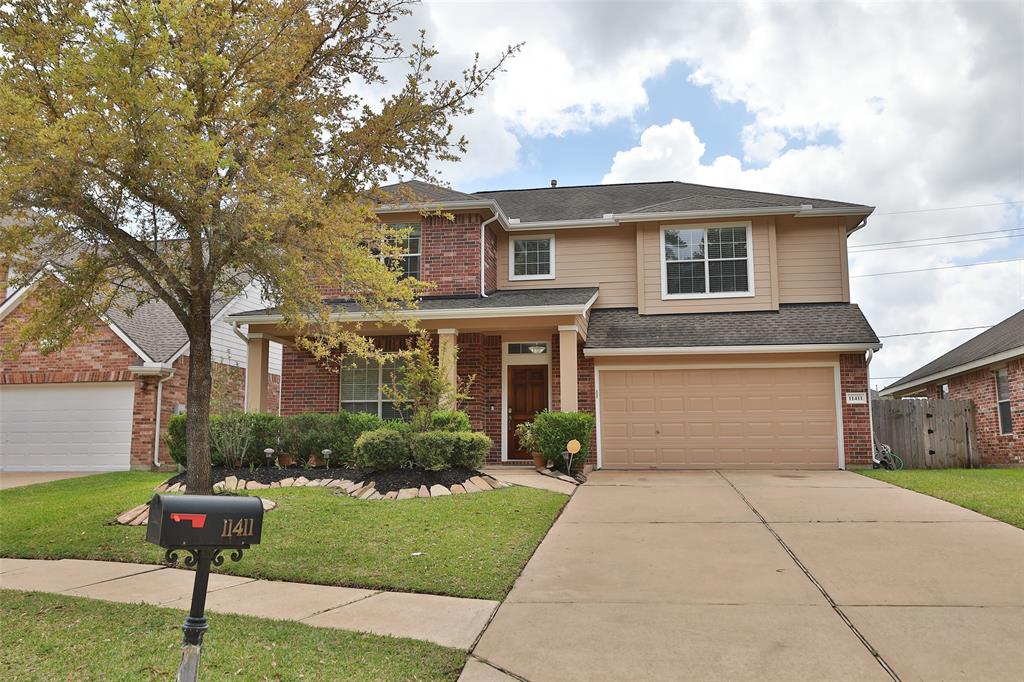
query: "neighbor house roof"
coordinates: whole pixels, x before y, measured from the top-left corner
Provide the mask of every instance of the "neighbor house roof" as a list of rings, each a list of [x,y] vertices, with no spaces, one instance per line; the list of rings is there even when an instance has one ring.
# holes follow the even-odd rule
[[[586,355],[603,355],[631,349],[702,349],[720,347],[732,349],[798,346],[868,348],[879,349],[879,341],[857,304],[828,303],[824,304],[782,304],[777,311],[751,311],[743,312],[640,315],[636,308],[596,309],[591,312],[585,351]]]
[[[609,224],[628,222],[649,215],[709,212],[744,212],[769,211],[809,214],[827,212],[867,215],[874,209],[870,206],[818,198],[760,192],[673,181],[551,187],[545,188],[484,191],[469,194],[421,181],[415,180],[381,187],[382,191],[401,204],[408,205],[412,196],[425,203],[471,204],[475,201],[492,202],[494,207],[510,224],[580,221],[605,221]]]
[[[409,316],[419,318],[461,316],[498,316],[517,314],[529,315],[578,314],[585,312],[593,304],[598,292],[598,287],[558,288],[496,291],[488,296],[439,296],[422,298]],[[276,307],[235,313],[229,318],[241,322],[270,322],[282,319],[283,315]],[[361,317],[363,311],[357,302],[346,299],[325,300],[336,317]]]
[[[883,389],[882,394],[885,395],[913,387],[1018,355],[1024,355],[1024,308],[1012,316],[935,359]]]

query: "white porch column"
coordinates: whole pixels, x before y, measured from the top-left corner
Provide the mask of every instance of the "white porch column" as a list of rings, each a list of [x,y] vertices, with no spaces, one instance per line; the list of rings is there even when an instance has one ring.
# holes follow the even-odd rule
[[[578,383],[577,360],[577,345],[578,329],[577,325],[560,325],[558,329],[559,333],[559,367],[560,389],[560,411],[567,412],[578,410]]]
[[[246,375],[245,412],[268,412],[269,366],[269,338],[261,334],[251,334],[248,340]]]
[[[454,387],[458,386],[457,363],[457,340],[458,330],[450,328],[438,329],[438,359],[439,365],[445,373],[448,382]],[[455,404],[448,404],[444,406],[448,409],[454,409]]]

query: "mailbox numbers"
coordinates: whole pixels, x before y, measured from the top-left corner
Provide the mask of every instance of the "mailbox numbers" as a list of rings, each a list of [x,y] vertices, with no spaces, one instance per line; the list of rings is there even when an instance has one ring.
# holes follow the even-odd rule
[[[221,536],[222,538],[245,537],[252,537],[254,534],[254,518],[246,518],[235,521],[226,517],[223,521]]]

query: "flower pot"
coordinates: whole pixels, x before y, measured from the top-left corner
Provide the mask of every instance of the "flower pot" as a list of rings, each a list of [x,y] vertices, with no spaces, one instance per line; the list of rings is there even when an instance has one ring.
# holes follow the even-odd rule
[[[311,468],[318,468],[326,466],[324,459],[318,455],[312,455],[307,462],[307,466]]]
[[[294,463],[294,458],[289,454],[282,453],[277,455],[277,462],[279,467],[284,468],[292,466]]]
[[[546,457],[542,454],[538,452],[533,452],[532,455],[533,462],[536,470],[540,470],[546,468],[547,464]]]

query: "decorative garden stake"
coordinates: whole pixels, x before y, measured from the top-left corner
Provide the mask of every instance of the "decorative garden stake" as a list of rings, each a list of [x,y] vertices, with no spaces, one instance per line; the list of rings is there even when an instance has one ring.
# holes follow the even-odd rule
[[[205,605],[211,565],[221,566],[225,559],[221,551],[230,550],[230,560],[238,562],[242,557],[242,551],[261,541],[263,508],[259,497],[233,496],[168,495],[156,494],[150,503],[150,509],[146,540],[166,549],[165,557],[168,563],[177,563],[179,552],[186,552],[183,562],[185,566],[196,570],[190,611],[182,627],[184,633],[181,661],[176,678],[177,682],[197,682],[202,641],[208,625],[205,615]]]

